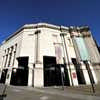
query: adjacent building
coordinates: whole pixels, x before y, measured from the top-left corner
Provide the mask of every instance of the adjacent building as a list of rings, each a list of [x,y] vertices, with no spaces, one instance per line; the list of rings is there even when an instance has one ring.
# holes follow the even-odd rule
[[[97,48],[90,31],[89,27],[85,26],[81,27],[70,27],[60,26],[44,23],[38,23],[36,24],[26,24],[13,34],[4,41],[2,43],[0,47],[0,82],[9,85],[21,85],[37,87],[52,86],[59,86],[63,84],[66,86],[76,86],[84,84],[85,85],[89,85],[92,83],[97,84],[100,80],[99,73],[100,75],[100,69],[99,71],[100,65],[100,55]]]

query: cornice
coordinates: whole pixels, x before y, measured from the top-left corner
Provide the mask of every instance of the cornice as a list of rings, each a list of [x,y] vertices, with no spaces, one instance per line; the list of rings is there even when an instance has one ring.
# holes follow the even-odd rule
[[[31,29],[44,28],[48,28],[53,29],[64,32],[69,32],[71,35],[71,32],[74,32],[72,31],[80,33],[81,32],[90,30],[89,29],[89,27],[87,26],[78,27],[72,26],[68,27],[64,26],[60,26],[46,23],[39,23],[35,24],[26,24],[19,29],[10,36],[3,42],[5,43],[6,42],[19,33],[25,29]],[[2,44],[3,44],[3,43],[2,42]]]

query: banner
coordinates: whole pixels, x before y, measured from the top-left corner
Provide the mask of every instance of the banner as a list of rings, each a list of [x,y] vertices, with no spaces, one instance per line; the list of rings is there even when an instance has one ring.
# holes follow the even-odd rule
[[[61,44],[55,44],[55,48],[56,60],[57,64],[62,64],[62,59],[63,61],[62,57],[63,59],[62,54],[62,49]]]
[[[89,60],[90,59],[87,48],[86,47],[84,41],[82,37],[77,37],[73,38],[75,39],[77,45],[81,58],[81,60],[85,61],[83,60]]]

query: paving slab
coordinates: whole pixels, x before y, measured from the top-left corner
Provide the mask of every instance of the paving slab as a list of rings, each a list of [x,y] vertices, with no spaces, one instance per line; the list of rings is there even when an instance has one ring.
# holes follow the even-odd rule
[[[62,90],[62,88],[57,88],[59,89],[55,88],[35,88],[31,87],[19,86],[11,86],[9,87],[8,88],[7,93],[7,97],[3,100],[100,100],[100,96],[91,95],[79,94],[77,91],[76,93],[72,92],[67,89]]]
[[[7,94],[6,93],[6,91],[7,85],[3,84],[0,84],[0,96]]]

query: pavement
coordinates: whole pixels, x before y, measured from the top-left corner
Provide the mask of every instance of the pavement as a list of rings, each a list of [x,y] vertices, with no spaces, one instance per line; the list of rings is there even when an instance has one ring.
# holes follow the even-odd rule
[[[98,92],[98,94],[93,94],[92,91],[89,90],[89,92],[84,91],[83,92],[81,88],[76,89],[78,88],[76,88],[64,87],[64,89],[63,91],[62,87],[52,87],[40,88],[36,88],[24,86],[8,86],[7,89],[6,94],[7,92],[7,96],[5,97],[0,97],[0,100],[100,100],[100,96]]]

